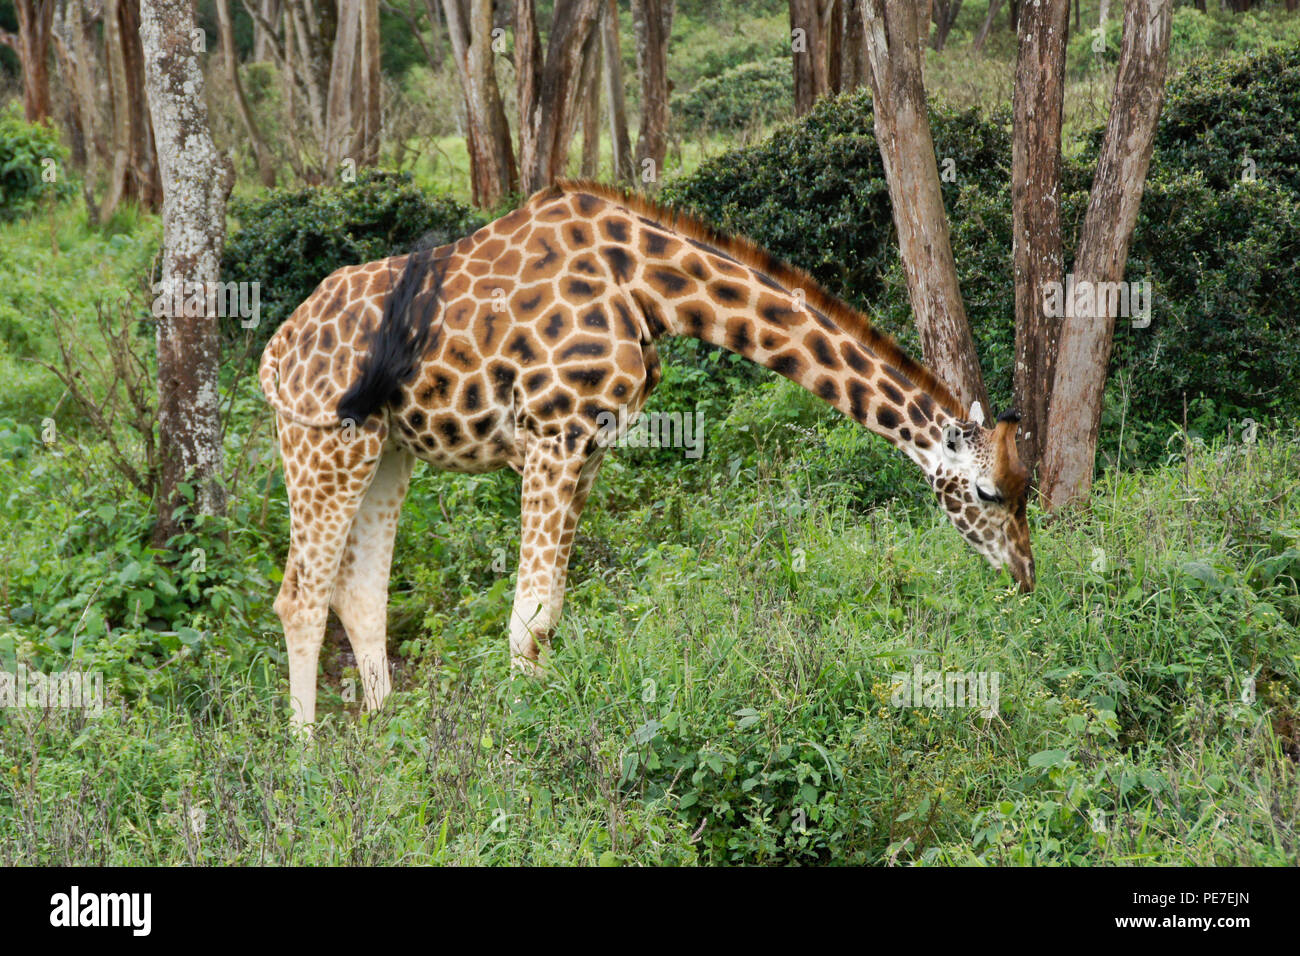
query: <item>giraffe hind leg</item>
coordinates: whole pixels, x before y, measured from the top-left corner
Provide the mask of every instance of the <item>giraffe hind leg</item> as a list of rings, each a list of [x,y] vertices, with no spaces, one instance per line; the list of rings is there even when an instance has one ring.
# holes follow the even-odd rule
[[[330,602],[346,631],[357,663],[366,709],[377,710],[392,690],[387,658],[386,631],[388,588],[393,547],[399,512],[406,494],[415,457],[406,449],[388,449],[384,454],[352,524]]]
[[[376,471],[382,445],[382,433],[361,430],[348,442],[339,430],[298,425],[282,418],[279,423],[280,443],[291,512],[291,544],[282,584],[274,606],[283,626],[288,651],[292,726],[301,730],[315,720],[318,659],[340,562],[354,519]]]

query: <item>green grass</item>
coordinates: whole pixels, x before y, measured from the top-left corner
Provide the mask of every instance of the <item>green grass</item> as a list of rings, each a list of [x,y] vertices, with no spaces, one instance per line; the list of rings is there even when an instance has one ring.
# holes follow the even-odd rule
[[[1292,864],[1297,858],[1300,568],[1300,446],[1292,434],[1254,445],[1188,446],[1166,469],[1109,475],[1097,485],[1088,511],[1049,525],[1034,514],[1039,590],[1025,597],[988,569],[927,505],[868,507],[811,478],[843,425],[823,421],[792,455],[730,472],[721,460],[657,468],[650,452],[618,451],[584,519],[564,621],[543,679],[510,678],[503,626],[511,581],[489,569],[491,547],[515,548],[511,475],[463,479],[421,471],[407,507],[395,565],[393,646],[400,649],[396,693],[383,713],[368,716],[347,700],[348,663],[335,637],[326,653],[323,721],[309,744],[289,740],[271,581],[250,595],[245,623],[192,641],[192,652],[148,657],[127,621],[77,651],[82,666],[106,671],[108,705],[103,717],[20,709],[0,712],[0,859],[7,863],[845,863]],[[1000,674],[1000,712],[891,705],[896,673],[924,670]],[[234,550],[254,564],[283,549],[282,492],[274,494],[267,529],[245,512]],[[0,653],[58,663],[37,627],[0,624]],[[20,517],[12,484],[5,517],[56,535],[76,506]],[[19,460],[26,474],[60,465],[39,451]],[[256,502],[260,489],[247,489],[234,511]]]

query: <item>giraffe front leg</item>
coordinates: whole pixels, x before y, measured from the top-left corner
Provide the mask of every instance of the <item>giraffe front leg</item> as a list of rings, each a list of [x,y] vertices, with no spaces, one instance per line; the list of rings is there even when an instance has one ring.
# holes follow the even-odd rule
[[[549,646],[551,633],[560,616],[573,535],[602,458],[602,449],[590,455],[568,453],[561,437],[547,438],[530,447],[523,474],[521,547],[516,592],[510,620],[510,643],[513,668],[536,675],[542,650]]]

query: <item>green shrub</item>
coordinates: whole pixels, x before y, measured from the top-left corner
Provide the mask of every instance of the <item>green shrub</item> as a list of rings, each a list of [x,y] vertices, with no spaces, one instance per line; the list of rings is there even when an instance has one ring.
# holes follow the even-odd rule
[[[793,93],[793,80],[789,56],[779,59],[744,63],[730,68],[717,76],[703,79],[687,93],[673,98],[672,115],[686,131],[738,131],[786,118],[791,112]]]
[[[286,317],[315,289],[319,282],[336,269],[405,252],[421,238],[434,246],[450,242],[475,230],[483,223],[479,215],[452,198],[424,193],[407,174],[368,169],[360,171],[355,182],[336,186],[273,190],[266,197],[233,200],[230,212],[239,223],[226,245],[222,270],[225,281],[260,282],[261,321],[252,335],[263,343]]]
[[[1155,144],[1160,166],[1166,170],[1190,174],[1199,171],[1209,185],[1222,191],[1250,178],[1278,184],[1294,194],[1300,194],[1300,128],[1294,118],[1300,115],[1300,37],[1295,46],[1252,56],[1200,61],[1170,81]]]
[[[1259,11],[1240,14],[1208,14],[1191,7],[1181,7],[1174,11],[1171,24],[1170,60],[1176,64],[1196,58],[1233,52],[1254,53],[1293,47],[1300,42],[1300,20],[1288,15],[1274,15]],[[1118,63],[1123,21],[1122,9],[1113,9],[1103,28],[1104,42],[1102,51],[1096,51],[1097,27],[1095,23],[1071,37],[1068,44],[1067,61],[1071,74],[1077,77],[1104,67],[1112,68]]]
[[[0,221],[15,219],[30,213],[43,198],[50,197],[57,199],[73,194],[72,187],[65,174],[67,152],[61,144],[56,130],[49,126],[28,123],[22,118],[20,106],[16,101],[0,112]],[[46,170],[53,170],[55,182],[45,182]]]

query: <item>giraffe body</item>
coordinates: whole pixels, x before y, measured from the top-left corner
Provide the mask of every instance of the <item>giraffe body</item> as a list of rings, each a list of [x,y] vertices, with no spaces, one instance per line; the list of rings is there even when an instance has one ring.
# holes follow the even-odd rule
[[[697,221],[595,184],[561,184],[536,194],[526,205],[451,245],[340,270],[329,276],[272,337],[263,355],[260,384],[277,413],[292,519],[290,552],[276,608],[285,626],[295,721],[313,721],[317,659],[330,606],[339,614],[357,656],[368,706],[377,708],[389,690],[385,645],[387,586],[396,521],[416,458],[447,471],[482,472],[508,467],[522,475],[522,540],[510,633],[512,659],[525,669],[534,666],[560,613],[573,534],[610,436],[607,422],[633,420],[660,379],[657,337],[688,334],[728,348],[793,379],[898,446],[923,468],[953,522],[976,548],[1032,588],[1033,569],[1024,519],[1024,469],[1015,458],[1014,423],[1002,422],[992,432],[966,420],[947,389],[853,310],[821,290],[812,279],[744,241],[719,235]]]

